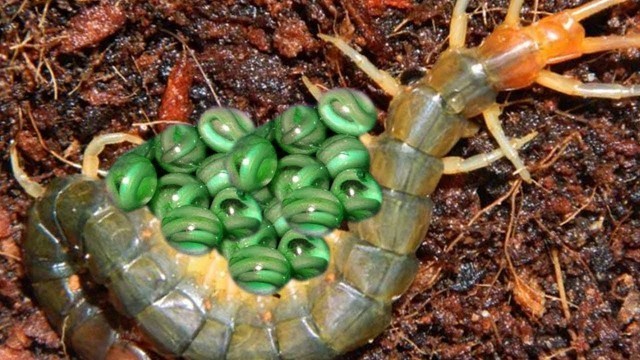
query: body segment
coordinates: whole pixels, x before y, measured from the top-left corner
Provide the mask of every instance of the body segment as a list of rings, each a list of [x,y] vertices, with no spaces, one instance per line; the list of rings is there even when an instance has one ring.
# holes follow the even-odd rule
[[[82,358],[104,358],[112,346],[119,346],[118,333],[104,317],[105,310],[116,315],[113,308],[91,304],[82,286],[73,283],[88,270],[91,279],[105,286],[115,299],[113,306],[119,313],[134,319],[159,353],[196,359],[235,358],[323,358],[355,348],[381,332],[389,324],[391,300],[406,289],[415,275],[417,261],[412,253],[402,255],[376,247],[345,232],[336,232],[327,238],[334,254],[326,276],[304,282],[292,282],[281,291],[279,297],[250,295],[237,287],[227,272],[226,261],[216,253],[201,257],[182,255],[167,244],[160,230],[158,221],[146,208],[127,213],[117,208],[110,199],[102,182],[75,175],[51,185],[43,198],[37,201],[32,214],[28,239],[25,243],[25,263],[35,291],[51,321],[59,330],[66,324],[67,338]],[[97,330],[105,334],[99,346],[83,347],[86,332]],[[46,303],[58,298],[61,303]],[[59,298],[54,293],[66,294]]]
[[[65,339],[79,356],[86,359],[128,354],[137,359],[146,359],[148,355],[136,345],[121,338],[117,328],[119,317],[106,304],[104,291],[96,292],[96,285],[83,274],[86,270],[82,258],[84,241],[82,237],[84,227],[87,222],[95,218],[95,214],[109,209],[105,191],[99,191],[103,184],[91,181],[80,181],[80,177],[76,176],[57,180],[50,185],[42,198],[38,200],[31,210],[27,237],[24,243],[25,266],[32,283],[34,292],[52,325],[61,333],[65,334]]]

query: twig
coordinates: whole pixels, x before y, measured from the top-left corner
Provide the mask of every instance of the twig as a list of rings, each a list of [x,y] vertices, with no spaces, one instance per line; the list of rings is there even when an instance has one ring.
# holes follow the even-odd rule
[[[21,262],[21,258],[14,255],[10,254],[9,253],[0,251],[0,256],[4,256],[4,257],[12,259],[18,262]]]
[[[564,314],[566,320],[569,321],[571,317],[571,313],[570,312],[566,294],[565,289],[562,271],[559,260],[558,249],[554,247],[551,249],[551,253],[552,261],[554,266],[554,270],[558,287],[558,291],[560,296],[560,299]]]
[[[562,222],[558,225],[562,226],[574,219],[576,216],[591,204],[594,198],[596,193],[597,188],[598,187],[594,188],[591,195],[585,204],[582,205],[582,206],[569,216]]]
[[[48,60],[45,57],[44,61],[45,65],[50,73],[52,85],[53,85],[54,93],[54,100],[58,100],[58,91],[57,80],[55,76],[55,74]]]
[[[516,189],[516,188],[520,186],[520,182],[516,181],[512,186],[509,191],[484,208],[477,212],[465,226],[465,230],[458,235],[445,249],[445,253],[451,251],[456,244],[460,241],[466,232],[466,228],[470,227],[479,217],[488,212],[495,207],[500,205],[505,199],[509,198]]]
[[[32,115],[30,107],[28,107],[27,112],[31,123],[40,144],[45,150],[51,154],[60,161],[64,163],[77,169],[81,169],[81,165],[73,162],[65,158],[56,152],[50,149],[46,144],[38,128]],[[21,113],[19,111],[19,116]]]
[[[43,12],[40,18],[38,26],[44,34],[44,27],[46,19],[46,16],[48,12],[50,4],[51,4],[51,0],[47,0],[44,7]]]

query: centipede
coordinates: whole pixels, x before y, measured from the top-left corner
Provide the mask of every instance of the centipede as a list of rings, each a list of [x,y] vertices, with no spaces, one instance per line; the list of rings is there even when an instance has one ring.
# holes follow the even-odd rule
[[[378,67],[337,35],[317,34],[327,47],[336,48],[391,99],[381,133],[365,136],[371,159],[371,173],[384,190],[381,209],[375,216],[335,231],[325,238],[331,250],[331,261],[325,275],[308,281],[289,283],[274,296],[261,296],[245,292],[232,281],[222,257],[215,253],[197,257],[179,253],[164,240],[158,219],[146,208],[128,212],[117,208],[97,174],[97,156],[103,145],[125,141],[140,143],[141,139],[124,133],[97,137],[84,154],[83,174],[53,180],[45,189],[30,182],[19,167],[16,152],[12,152],[14,175],[35,198],[22,247],[24,265],[35,299],[71,351],[81,359],[116,358],[148,359],[158,357],[196,359],[322,359],[339,357],[372,341],[389,327],[393,319],[393,303],[409,289],[421,266],[416,253],[427,236],[434,207],[432,196],[443,176],[469,173],[488,166],[505,157],[512,165],[511,176],[526,184],[535,184],[535,176],[518,152],[536,137],[535,130],[521,137],[507,137],[501,121],[502,110],[496,99],[503,92],[540,86],[568,96],[617,100],[640,96],[640,85],[612,83],[584,82],[550,71],[549,66],[576,59],[588,54],[640,48],[640,35],[587,36],[581,23],[627,1],[623,0],[594,0],[522,25],[523,0],[511,0],[503,20],[477,47],[466,47],[469,0],[457,0],[451,16],[448,47],[425,74],[404,84]],[[481,128],[470,119],[481,116],[498,149],[467,157],[447,156],[460,140],[474,136]],[[321,98],[323,90],[304,78],[312,97]],[[132,324],[140,334],[140,342],[120,330]],[[94,288],[100,288],[106,299],[95,301]]]

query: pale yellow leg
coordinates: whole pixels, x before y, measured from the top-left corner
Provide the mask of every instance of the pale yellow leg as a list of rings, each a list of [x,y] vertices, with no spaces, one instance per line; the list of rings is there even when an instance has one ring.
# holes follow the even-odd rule
[[[128,142],[139,145],[145,141],[141,138],[134,135],[123,133],[111,133],[94,137],[85,150],[83,158],[82,168],[82,172],[85,176],[96,179],[98,178],[99,168],[99,160],[98,156],[104,149],[106,145],[118,144],[119,143]]]
[[[497,149],[491,152],[475,155],[468,158],[456,157],[452,156],[443,158],[444,169],[443,174],[450,174],[465,173],[485,167],[505,156],[503,149]],[[514,149],[519,150],[536,136],[538,132],[533,132],[524,137],[516,139],[511,139],[510,142]]]
[[[468,22],[468,17],[466,9],[470,0],[457,0],[453,10],[450,24],[449,43],[449,47],[452,49],[459,49],[465,47],[465,42],[467,30]]]
[[[400,92],[402,87],[395,78],[385,71],[379,69],[365,57],[340,38],[322,34],[317,35],[323,40],[332,44],[338,48],[342,53],[350,59],[375,82],[376,82],[381,89],[391,96],[394,97]]]
[[[18,183],[25,191],[29,195],[35,198],[40,198],[44,194],[45,190],[43,186],[36,182],[31,179],[24,171],[20,165],[20,162],[17,150],[15,141],[12,140],[9,147],[11,165],[14,177]]]
[[[98,156],[104,149],[106,145],[116,144],[124,142],[128,142],[139,145],[145,141],[141,138],[134,135],[123,133],[112,133],[94,137],[85,150],[83,160],[82,169],[82,173],[87,176],[93,178],[98,178],[99,168],[99,160]],[[44,194],[45,190],[43,186],[29,178],[20,165],[20,161],[15,142],[13,140],[10,145],[10,160],[13,173],[16,180],[25,191],[31,196],[35,198],[39,198]]]
[[[563,76],[547,70],[542,70],[539,74],[535,81],[539,84],[546,87],[565,94],[575,96],[580,96],[594,98],[600,98],[617,99],[640,96],[640,85],[634,85],[626,86],[618,84],[598,83],[583,83],[573,78]]]
[[[509,4],[508,10],[502,25],[510,27],[518,27],[520,24],[520,15],[524,0],[511,0]]]
[[[319,102],[322,94],[322,90],[316,85],[312,83],[310,79],[303,75],[302,78],[303,83],[306,87],[311,95]]]
[[[531,183],[531,177],[523,162],[518,155],[517,150],[513,147],[503,131],[499,116],[501,112],[499,105],[495,103],[483,112],[484,119],[488,129],[500,147],[505,157],[511,161],[516,168],[515,173],[519,174],[527,183]]]
[[[480,127],[476,122],[466,120],[463,125],[464,127],[463,131],[461,135],[462,138],[468,138],[474,136],[479,131]]]

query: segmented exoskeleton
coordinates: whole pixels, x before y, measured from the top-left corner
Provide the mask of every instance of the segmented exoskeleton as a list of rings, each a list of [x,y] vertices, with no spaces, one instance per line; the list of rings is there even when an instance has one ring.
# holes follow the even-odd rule
[[[34,206],[25,243],[25,263],[37,297],[53,323],[82,358],[99,358],[126,353],[139,360],[147,356],[141,349],[120,339],[106,316],[86,298],[83,287],[78,285],[76,273],[87,267],[94,282],[104,284],[112,294],[114,307],[126,316],[135,319],[158,353],[195,359],[234,358],[328,358],[360,346],[388,327],[392,300],[403,293],[412,281],[419,266],[414,253],[426,234],[433,205],[429,197],[443,173],[467,171],[485,165],[506,154],[526,181],[531,178],[514,150],[528,140],[508,141],[500,126],[495,98],[498,91],[528,86],[534,82],[573,95],[616,98],[640,95],[640,87],[598,84],[582,84],[542,69],[549,64],[608,48],[640,47],[640,37],[585,38],[579,20],[625,0],[599,0],[546,18],[527,27],[519,27],[518,16],[523,0],[513,0],[504,23],[477,48],[464,50],[467,0],[459,0],[453,13],[450,47],[426,77],[403,88],[385,73],[375,68],[340,39],[322,36],[353,59],[393,97],[386,122],[386,132],[371,141],[372,174],[384,188],[383,206],[377,216],[349,226],[350,232],[335,232],[326,238],[332,250],[331,264],[324,277],[306,282],[291,282],[275,298],[247,294],[233,283],[220,256],[193,257],[176,253],[164,240],[157,220],[145,208],[127,214],[113,205],[101,182],[85,177],[71,177],[52,184]],[[465,160],[442,158],[461,137],[472,134],[476,128],[465,119],[482,113],[502,150]],[[49,304],[52,294],[64,294],[58,302]],[[95,334],[91,344],[85,334]]]
[[[102,182],[75,175],[53,183],[32,210],[28,236],[24,246],[25,262],[36,295],[55,327],[60,331],[65,328],[66,339],[82,358],[101,358],[113,351],[121,354],[126,351],[139,358],[145,358],[135,345],[121,341],[100,309],[87,300],[75,274],[82,258],[72,256],[74,252],[87,254],[86,264],[94,280],[105,285],[116,299],[116,309],[136,320],[160,353],[194,359],[237,358],[326,358],[356,347],[381,332],[389,324],[391,299],[403,292],[410,283],[417,268],[417,261],[412,253],[402,256],[378,248],[347,233],[335,233],[327,238],[333,252],[332,265],[327,276],[306,282],[291,282],[275,297],[256,296],[238,288],[227,272],[224,258],[214,252],[208,257],[194,257],[180,254],[165,242],[157,220],[146,208],[127,213],[117,208],[109,198]],[[53,294],[65,294],[56,302],[47,303]]]

